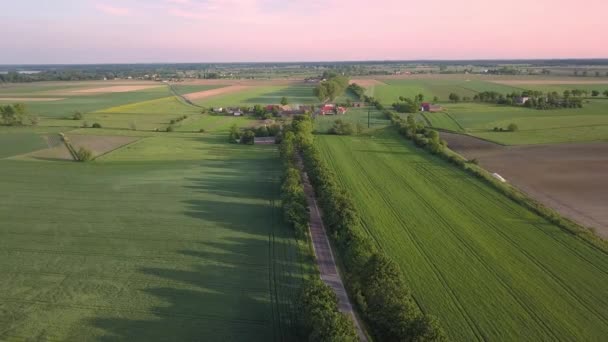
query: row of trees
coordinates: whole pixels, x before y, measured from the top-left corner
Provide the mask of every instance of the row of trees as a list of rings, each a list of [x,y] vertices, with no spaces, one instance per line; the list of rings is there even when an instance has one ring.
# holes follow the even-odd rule
[[[8,126],[36,125],[38,122],[37,118],[29,115],[27,111],[27,107],[21,103],[10,105],[0,105],[0,124]]]
[[[316,97],[322,102],[333,101],[339,96],[343,95],[349,85],[349,79],[344,76],[340,76],[336,75],[321,82],[314,88],[313,92]]]
[[[440,138],[439,134],[437,131],[427,128],[422,124],[416,121],[415,117],[411,113],[405,121],[398,115],[386,109],[384,113],[387,118],[390,119],[393,125],[397,126],[399,133],[415,143],[419,147],[425,148],[434,154],[442,153],[447,145],[446,141]]]
[[[256,137],[277,137],[278,141],[281,137],[281,125],[277,124],[267,125],[260,126],[254,129],[248,129],[241,131],[238,126],[235,124],[230,127],[228,141],[231,143],[239,143],[244,144],[253,145]]]
[[[324,215],[323,220],[344,264],[344,270],[348,280],[347,286],[371,332],[376,339],[382,341],[430,341],[445,340],[445,336],[436,319],[423,313],[411,297],[409,290],[404,283],[399,268],[362,233],[361,220],[350,197],[337,180],[335,174],[328,169],[313,142],[311,119],[307,116],[294,117],[296,140],[303,152],[305,166],[310,179],[316,190]]]
[[[356,98],[360,100],[364,100],[365,98],[365,93],[366,89],[355,83],[353,83],[348,86],[347,90],[353,94]]]
[[[358,337],[352,321],[338,310],[338,300],[334,292],[316,276],[302,285],[297,301],[300,312],[298,322],[298,330],[303,340],[314,341],[357,341]],[[299,148],[303,142],[297,138],[302,136],[299,132],[312,130],[312,123],[308,121],[295,120],[293,124],[287,127],[279,149],[284,171],[281,192],[282,206],[285,220],[293,227],[298,238],[304,239],[307,235],[309,220],[309,214],[300,171],[297,166],[297,155]]]

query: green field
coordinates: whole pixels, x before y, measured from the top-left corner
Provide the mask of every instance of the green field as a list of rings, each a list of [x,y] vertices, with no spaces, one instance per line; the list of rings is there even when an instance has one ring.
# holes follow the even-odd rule
[[[179,84],[175,85],[172,85],[172,86],[178,94],[184,95],[186,94],[205,91],[225,87],[225,85],[190,85]]]
[[[317,136],[316,141],[324,158],[354,200],[367,235],[399,264],[416,300],[425,312],[438,316],[450,339],[458,341],[482,340],[527,341],[554,340],[601,341],[608,335],[608,259],[606,253],[540,218],[464,172],[415,148],[392,130],[369,137]]]
[[[465,131],[471,134],[507,145],[591,141],[608,141],[608,100],[591,100],[580,109],[570,109],[540,110],[517,107],[475,103],[463,103],[446,105],[448,115],[455,120],[445,120],[443,113],[424,113],[431,122],[433,127],[458,131]],[[516,123],[520,129],[516,132],[492,132],[494,127],[505,128],[511,123]],[[454,121],[463,129],[455,130]]]
[[[155,133],[146,130],[156,123],[167,125],[169,119],[198,109],[181,104],[165,93],[156,90],[115,95],[82,96],[77,99],[90,101],[84,120],[101,122],[105,129],[76,129],[82,121],[43,117],[39,127],[0,127],[0,188],[4,191],[0,201],[0,340],[80,341],[91,340],[166,341],[209,340],[279,341],[294,339],[293,323],[298,313],[294,305],[294,297],[302,278],[313,272],[307,248],[283,222],[280,201],[281,168],[277,148],[273,146],[248,146],[227,144],[225,130],[233,123],[246,127],[256,122],[247,118],[193,114],[178,125],[175,133]],[[114,135],[133,135],[142,139],[87,163],[62,161],[14,160],[6,158],[47,147],[41,135],[60,132],[73,134]],[[130,121],[137,119],[137,131],[125,129]],[[60,116],[58,108],[46,109],[50,116]],[[208,133],[187,133],[204,127]]]

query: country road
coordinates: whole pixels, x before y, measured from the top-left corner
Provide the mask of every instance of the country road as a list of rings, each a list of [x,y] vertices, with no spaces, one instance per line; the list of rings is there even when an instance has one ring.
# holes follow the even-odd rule
[[[337,268],[333,253],[322,219],[322,215],[317,203],[314,190],[306,172],[304,171],[301,158],[298,157],[298,165],[301,171],[303,184],[309,210],[309,224],[312,242],[316,258],[319,268],[321,278],[328,286],[332,288],[339,300],[338,306],[340,311],[350,316],[355,324],[360,341],[368,341],[368,340],[355,313]]]

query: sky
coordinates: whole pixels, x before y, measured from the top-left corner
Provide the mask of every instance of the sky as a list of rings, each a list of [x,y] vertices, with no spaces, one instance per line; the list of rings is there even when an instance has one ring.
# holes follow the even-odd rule
[[[608,45],[604,36],[608,29],[608,0],[584,0],[578,7],[576,2],[561,0],[458,0],[374,0],[51,0],[19,0],[0,3],[0,64],[61,64],[84,63],[229,62],[344,61],[368,60],[471,59],[608,58]]]

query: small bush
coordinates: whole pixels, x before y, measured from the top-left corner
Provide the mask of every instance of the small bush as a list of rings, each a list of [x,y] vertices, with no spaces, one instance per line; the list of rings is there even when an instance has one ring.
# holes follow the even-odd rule
[[[89,161],[93,159],[93,153],[89,150],[83,147],[80,147],[76,154],[79,162],[85,162]]]
[[[514,123],[512,123],[508,125],[507,130],[511,132],[519,131],[518,130],[518,126]]]
[[[170,119],[170,124],[172,125],[176,123],[176,120],[172,119],[171,121]]]
[[[199,128],[199,133],[205,133],[205,129],[201,128],[200,130]]]
[[[77,111],[77,112],[74,113],[72,117],[73,120],[81,120],[83,119],[83,115],[82,113]]]
[[[166,132],[173,132],[174,130],[173,126],[169,126],[166,128]]]
[[[95,128],[102,128],[102,125],[98,123],[92,123],[94,124],[90,127]]]

